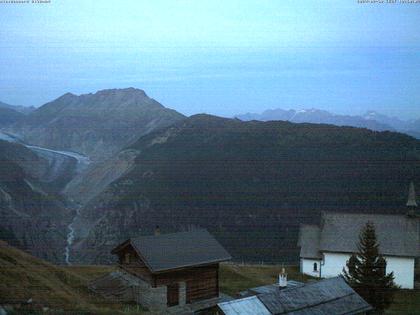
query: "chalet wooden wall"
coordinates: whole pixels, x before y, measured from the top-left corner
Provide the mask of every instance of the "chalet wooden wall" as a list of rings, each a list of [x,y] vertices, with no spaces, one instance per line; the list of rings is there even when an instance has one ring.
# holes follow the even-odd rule
[[[184,282],[186,290],[186,303],[191,303],[198,300],[206,299],[218,296],[219,290],[219,263],[204,266],[200,266],[167,271],[153,274],[141,259],[131,245],[127,245],[118,252],[120,267],[132,274],[142,279],[148,283],[153,287],[165,286],[174,288],[170,291],[174,293],[176,289],[172,286],[179,286],[179,283]],[[128,254],[130,259],[126,260]]]
[[[154,284],[153,274],[151,272],[145,264],[140,258],[137,253],[131,245],[128,245],[118,252],[118,256],[120,267],[121,267],[128,272],[146,281],[151,284]],[[130,260],[127,262],[125,258],[127,254],[129,254]]]
[[[207,265],[209,266],[196,267],[162,273],[154,275],[154,286],[169,285],[181,282],[186,282],[186,302],[190,303],[198,300],[210,298],[218,296],[219,288],[218,282],[219,274],[219,264]]]

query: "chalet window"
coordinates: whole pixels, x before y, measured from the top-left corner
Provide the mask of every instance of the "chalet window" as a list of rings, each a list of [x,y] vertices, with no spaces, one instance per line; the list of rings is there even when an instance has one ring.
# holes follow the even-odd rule
[[[124,262],[125,264],[129,264],[130,262],[130,253],[126,253],[124,257]]]
[[[315,263],[313,265],[313,271],[316,272],[318,271],[318,265],[319,264]]]

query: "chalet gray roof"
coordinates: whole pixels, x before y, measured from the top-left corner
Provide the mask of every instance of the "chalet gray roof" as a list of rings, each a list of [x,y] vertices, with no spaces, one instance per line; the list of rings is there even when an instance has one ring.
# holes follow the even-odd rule
[[[132,287],[140,285],[140,280],[136,277],[129,274],[118,271],[115,271],[110,273],[93,280],[88,284],[88,288],[93,291],[107,298],[119,299],[121,298],[123,299],[125,294],[130,294]]]
[[[229,254],[206,229],[199,229],[192,231],[158,235],[146,236],[130,239],[131,243],[152,272],[159,272],[173,269],[226,261],[232,259]]]
[[[271,315],[267,308],[264,305],[256,296],[248,297],[218,304],[219,308],[222,310],[225,315]]]
[[[357,214],[341,213],[323,212],[322,216],[320,229],[319,250],[321,251],[344,252],[353,253],[358,251],[357,246],[359,239],[360,232],[369,220],[374,224],[376,233],[380,247],[380,252],[385,255],[415,257],[419,256],[420,250],[419,246],[420,242],[419,219],[414,217],[410,217],[405,215],[389,215]]]
[[[299,234],[298,246],[300,246],[300,258],[309,258],[320,259],[321,255],[319,251],[320,233],[320,228],[315,225],[301,225],[300,229]]]
[[[343,315],[360,314],[373,308],[365,301],[350,287],[347,284],[341,276],[307,284],[304,286],[281,290],[275,293],[257,295],[260,300],[273,315],[279,315],[283,314],[294,315],[307,315],[311,314],[324,315]]]
[[[240,297],[241,296],[246,296],[262,294],[277,292],[279,289],[279,285],[277,284],[269,284],[271,285],[267,285],[251,288],[247,290],[239,292]],[[306,285],[302,282],[292,280],[288,280],[287,283],[287,288],[290,288],[303,286]]]

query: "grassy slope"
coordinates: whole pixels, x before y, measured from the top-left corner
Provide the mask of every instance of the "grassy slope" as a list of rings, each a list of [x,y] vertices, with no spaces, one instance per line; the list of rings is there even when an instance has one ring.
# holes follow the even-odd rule
[[[32,256],[12,247],[0,243],[0,304],[10,304],[21,303],[32,298],[34,305],[48,306],[52,310],[50,314],[56,314],[57,310],[61,310],[66,314],[65,310],[69,310],[76,311],[77,314],[130,314],[126,310],[130,307],[129,305],[108,303],[110,302],[95,295],[88,291],[87,285],[90,280],[111,271],[112,267],[102,266],[72,267],[62,267],[53,265]]]
[[[282,271],[282,266],[276,265],[249,265],[227,264],[222,264],[220,271],[220,285],[221,291],[229,295],[234,296],[239,292],[250,288],[268,284],[276,283],[278,275]],[[297,266],[285,266],[288,277],[289,280],[293,280],[305,282],[310,278],[301,274],[300,274]]]
[[[386,312],[386,314],[399,315],[401,314],[420,315],[420,290],[401,290],[396,294],[394,302],[391,306]]]

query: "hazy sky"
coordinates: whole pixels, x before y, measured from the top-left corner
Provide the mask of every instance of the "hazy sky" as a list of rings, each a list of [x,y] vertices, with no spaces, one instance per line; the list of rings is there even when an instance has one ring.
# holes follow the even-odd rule
[[[186,114],[205,112],[228,116],[246,112],[259,112],[269,108],[319,108],[341,113],[361,113],[369,109],[405,117],[420,116],[420,4],[372,4],[360,4],[355,0],[320,0],[316,1],[258,0],[224,1],[184,0],[117,1],[107,0],[51,0],[50,4],[9,4],[0,2],[0,100],[7,103],[39,106],[67,92],[78,94],[88,93],[107,88],[138,87],[165,105]]]

